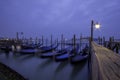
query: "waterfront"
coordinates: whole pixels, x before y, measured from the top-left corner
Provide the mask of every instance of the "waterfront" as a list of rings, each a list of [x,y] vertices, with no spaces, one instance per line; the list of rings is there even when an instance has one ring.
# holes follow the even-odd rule
[[[0,55],[0,62],[1,62],[8,66],[19,73],[23,76],[29,80],[79,80],[77,79],[82,80],[89,80],[88,66],[88,62],[87,61],[85,62],[80,63],[76,65],[72,65],[68,60],[63,62],[56,62],[52,59],[43,59],[34,55],[31,54],[27,55],[14,55],[12,52],[8,53],[1,52]]]

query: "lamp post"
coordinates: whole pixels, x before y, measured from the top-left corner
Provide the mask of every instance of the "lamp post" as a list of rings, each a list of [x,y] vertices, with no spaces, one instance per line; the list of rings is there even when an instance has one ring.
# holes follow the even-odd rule
[[[91,61],[92,49],[92,42],[94,38],[93,37],[94,26],[97,30],[98,29],[100,28],[100,24],[96,23],[92,20],[91,23],[91,35],[89,41],[90,45],[90,49],[89,52],[90,50],[89,55],[89,59],[88,66],[91,74],[92,72],[92,66],[90,65]],[[92,75],[90,75],[90,80],[92,80]]]
[[[92,19],[91,24],[91,43],[93,40],[93,29],[94,21]]]
[[[95,23],[92,19],[91,24],[91,43],[93,40],[93,36],[94,26],[97,30],[98,29],[100,28],[100,24],[99,23]]]

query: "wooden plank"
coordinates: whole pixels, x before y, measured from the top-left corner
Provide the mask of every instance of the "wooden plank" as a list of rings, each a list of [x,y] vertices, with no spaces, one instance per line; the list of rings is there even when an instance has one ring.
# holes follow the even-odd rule
[[[93,52],[91,58],[92,56],[91,60],[92,66],[92,80],[120,80],[120,55],[115,53],[112,51],[108,49],[93,42],[92,43]],[[93,76],[96,75],[97,75],[97,77]]]

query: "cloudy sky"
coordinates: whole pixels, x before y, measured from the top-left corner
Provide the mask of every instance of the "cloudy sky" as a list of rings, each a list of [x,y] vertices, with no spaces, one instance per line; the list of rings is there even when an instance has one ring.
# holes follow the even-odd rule
[[[63,34],[67,37],[73,36],[73,34],[76,34],[78,36],[82,33],[83,35],[88,36],[90,35],[90,27],[92,18],[95,22],[99,22],[101,24],[101,28],[98,30],[95,29],[94,32],[95,35],[93,36],[107,36],[105,37],[111,36],[115,36],[116,38],[120,38],[120,0],[0,0],[0,36],[13,37],[15,37],[16,32],[23,32],[25,37],[34,37],[43,35],[48,36],[52,35],[57,37]]]

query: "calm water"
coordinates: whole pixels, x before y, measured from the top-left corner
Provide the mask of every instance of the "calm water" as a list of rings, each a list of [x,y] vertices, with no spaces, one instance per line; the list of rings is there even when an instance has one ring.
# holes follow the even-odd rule
[[[1,52],[0,53],[0,62],[4,63],[5,64],[19,73],[30,80],[88,80],[88,63],[87,61],[82,63],[80,63],[77,65],[72,65],[68,62],[70,61],[58,62],[53,61],[55,60],[44,58],[46,59],[43,59],[33,55],[15,55],[11,52],[6,54],[7,53]]]

